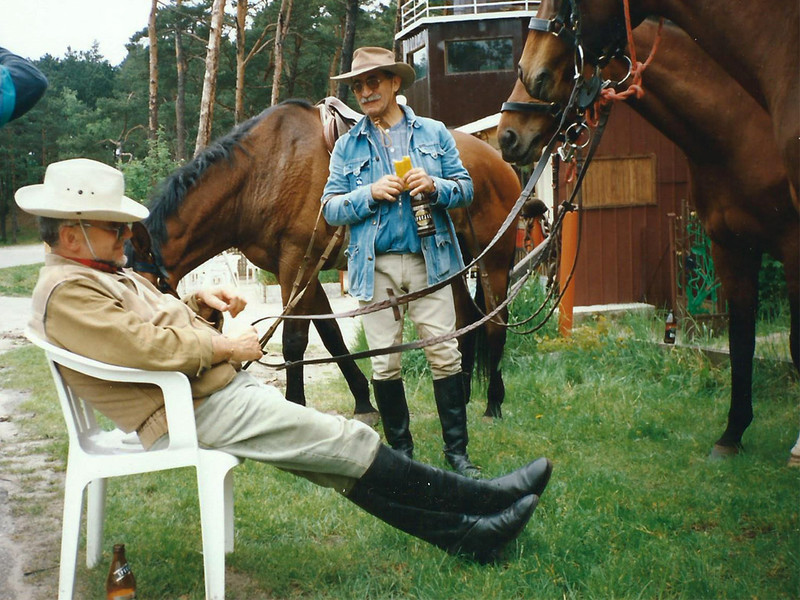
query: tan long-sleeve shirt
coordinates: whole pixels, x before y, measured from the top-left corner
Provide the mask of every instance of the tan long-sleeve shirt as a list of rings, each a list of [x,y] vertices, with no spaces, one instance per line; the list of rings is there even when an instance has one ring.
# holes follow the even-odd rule
[[[212,365],[212,337],[221,333],[197,314],[197,306],[192,296],[185,302],[161,293],[144,278],[127,269],[118,274],[106,273],[50,253],[46,257],[33,296],[32,329],[53,343],[80,355],[115,365],[151,370],[181,371],[188,376],[196,403],[230,383],[240,364],[225,362]],[[137,431],[144,446],[148,447],[168,430],[161,391],[156,386],[102,381],[65,369],[64,376],[70,386],[124,431]]]

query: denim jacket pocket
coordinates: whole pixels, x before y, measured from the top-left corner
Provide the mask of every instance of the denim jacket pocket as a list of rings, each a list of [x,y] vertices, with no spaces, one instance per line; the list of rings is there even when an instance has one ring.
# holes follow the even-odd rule
[[[357,179],[361,178],[363,172],[369,172],[369,156],[365,156],[348,159],[344,164],[344,176],[348,178],[352,177]]]

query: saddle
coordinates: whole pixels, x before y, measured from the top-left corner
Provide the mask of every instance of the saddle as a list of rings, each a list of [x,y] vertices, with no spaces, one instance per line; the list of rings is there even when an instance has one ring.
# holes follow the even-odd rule
[[[335,143],[337,139],[355,125],[363,116],[363,115],[352,109],[343,102],[337,98],[329,96],[321,100],[315,105],[319,112],[323,130],[323,135],[328,153],[332,152]]]

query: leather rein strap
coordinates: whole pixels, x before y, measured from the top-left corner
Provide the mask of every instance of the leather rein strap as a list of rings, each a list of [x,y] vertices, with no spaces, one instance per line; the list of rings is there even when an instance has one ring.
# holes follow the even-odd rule
[[[284,314],[279,317],[267,316],[253,321],[253,325],[272,318],[307,320],[350,318],[405,304],[450,284],[457,278],[462,277],[473,265],[478,264],[509,228],[532,193],[536,184],[540,178],[554,149],[571,108],[575,105],[580,87],[576,85],[561,117],[557,133],[550,139],[528,182],[496,234],[483,251],[461,270],[445,280],[419,291],[392,297],[386,300],[369,304],[354,310],[324,315],[292,315]],[[502,310],[518,295],[528,277],[529,273],[513,285],[506,299],[481,318],[470,324],[447,334],[383,348],[373,349],[351,354],[329,357],[272,363],[256,361],[275,370],[296,366],[353,360],[374,356],[405,351],[424,347],[461,336],[481,326],[494,317]],[[595,150],[602,136],[596,134],[592,140],[591,147],[586,160],[576,180],[576,186],[570,200],[576,195]],[[555,237],[551,234],[548,238],[532,250],[530,254],[539,256]],[[604,128],[608,113],[602,121]],[[602,134],[602,130],[598,125],[598,132]],[[563,215],[558,220],[559,225]]]

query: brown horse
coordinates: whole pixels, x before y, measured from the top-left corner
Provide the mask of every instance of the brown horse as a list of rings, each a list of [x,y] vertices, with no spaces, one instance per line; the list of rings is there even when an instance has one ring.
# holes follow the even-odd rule
[[[689,159],[693,199],[702,222],[712,241],[713,257],[729,307],[729,337],[731,368],[731,402],[727,429],[715,445],[715,456],[738,452],[744,431],[752,420],[751,381],[755,336],[755,319],[758,295],[758,274],[763,253],[767,252],[784,263],[791,309],[791,354],[798,367],[798,322],[800,318],[800,231],[797,214],[790,199],[789,183],[771,131],[769,116],[750,96],[677,27],[665,26],[658,52],[644,74],[644,97],[630,100],[630,105],[681,148]],[[549,116],[503,113],[498,129],[498,136],[506,161],[528,161],[555,131],[557,123]],[[655,37],[656,25],[648,20],[633,31],[636,48],[648,53]],[[616,61],[612,61],[607,75],[612,78],[623,78],[626,70]],[[519,83],[511,96],[515,101],[532,100]]]
[[[169,176],[151,204],[151,213],[144,223],[151,236],[155,262],[164,267],[173,288],[183,276],[210,258],[231,247],[237,247],[253,264],[276,275],[286,305],[313,236],[308,271],[316,264],[335,230],[320,219],[316,235],[311,236],[318,218],[323,187],[328,177],[329,160],[318,111],[307,102],[289,101],[268,109],[233,130]],[[451,212],[466,257],[477,256],[491,240],[521,192],[516,174],[492,147],[474,137],[454,132],[461,158],[473,179],[476,198],[469,210],[472,226],[464,208]],[[505,328],[489,321],[486,328],[486,345],[478,344],[474,332],[460,339],[464,372],[471,374],[477,349],[479,365],[489,377],[486,414],[498,417],[505,392],[499,367],[506,336]],[[488,304],[504,301],[515,244],[514,228],[510,228],[483,260],[485,284],[480,287]],[[337,362],[354,396],[356,416],[376,413],[370,402],[368,382],[351,358]],[[284,359],[295,362],[303,358],[308,342],[308,320],[288,320],[283,323],[282,342]],[[330,304],[318,281],[313,279],[293,313],[322,316],[331,312]],[[349,355],[336,320],[313,319],[326,349],[334,356]],[[453,284],[459,327],[477,319],[476,311],[462,280]],[[302,364],[288,368],[286,398],[305,405]],[[134,263],[147,262],[141,251],[150,241],[142,239],[134,242]],[[323,268],[334,268],[338,252],[337,248]]]
[[[628,0],[634,28],[651,14],[665,17],[680,26],[750,94],[767,112],[772,121],[767,124],[773,132],[791,184],[795,206],[800,185],[800,72],[798,66],[800,27],[800,4],[795,0],[751,0],[733,4],[728,0]],[[565,102],[573,85],[575,44],[564,43],[573,28],[586,57],[599,56],[614,49],[625,36],[623,2],[619,0],[543,0],[536,17],[549,20],[560,14],[566,30],[558,37],[539,30],[531,30],[519,64],[520,76],[531,96],[540,100]],[[720,96],[718,108],[724,109],[734,101]],[[685,65],[682,75],[691,77],[692,65]],[[699,88],[691,90],[693,96],[702,92],[702,81]]]

